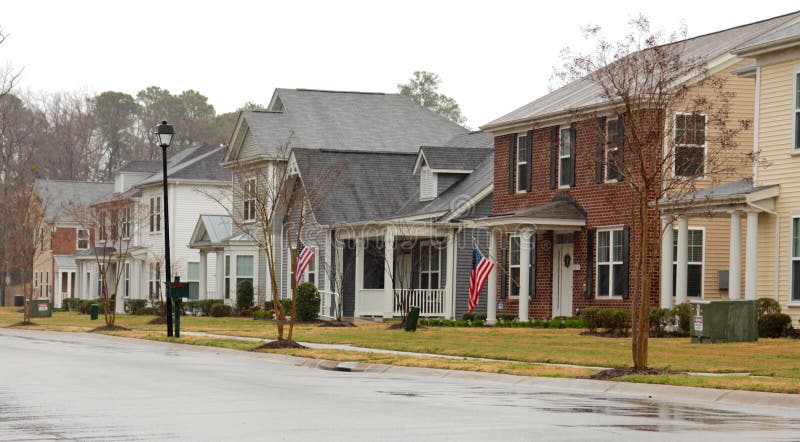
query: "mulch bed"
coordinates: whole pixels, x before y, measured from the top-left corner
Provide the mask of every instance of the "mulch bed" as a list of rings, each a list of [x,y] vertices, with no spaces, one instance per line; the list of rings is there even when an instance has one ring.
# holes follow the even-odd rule
[[[26,322],[22,321],[17,323],[16,323],[9,326],[7,327],[19,327],[32,326],[36,326],[39,325],[33,322]]]
[[[261,345],[251,350],[254,351],[262,349],[290,349],[292,348],[297,349],[301,349],[308,348],[292,340],[285,339],[283,340],[275,340]]]
[[[347,321],[323,321],[317,326],[320,327],[357,327],[354,323]]]
[[[116,325],[111,325],[113,326],[101,326],[91,330],[91,332],[110,331],[130,331],[131,329],[124,327]]]
[[[159,317],[161,316],[153,318],[153,319],[147,323],[150,325],[157,325],[166,324],[167,322],[166,318],[164,317]]]
[[[683,374],[683,373],[670,370],[650,368],[642,369],[638,369],[631,367],[624,368],[616,368],[602,371],[588,377],[591,379],[600,380],[607,380],[629,375],[639,374],[650,375],[673,374]]]

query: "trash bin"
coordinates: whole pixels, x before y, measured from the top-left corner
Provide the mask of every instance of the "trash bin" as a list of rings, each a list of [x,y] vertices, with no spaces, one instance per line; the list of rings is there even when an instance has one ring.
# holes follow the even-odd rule
[[[743,342],[755,342],[758,338],[758,326],[755,300],[742,300],[710,301],[698,300],[691,302],[693,316],[691,322],[691,343],[700,343]]]
[[[97,304],[91,304],[90,309],[91,316],[90,320],[97,320],[99,316],[99,305]]]
[[[23,295],[15,295],[14,298],[14,307],[23,307],[25,304],[25,299]]]
[[[405,325],[405,331],[416,331],[420,312],[420,308],[412,306],[413,307],[409,307]]]
[[[30,318],[46,318],[52,316],[52,306],[48,298],[42,298],[40,299],[35,299],[30,301],[27,306]]]

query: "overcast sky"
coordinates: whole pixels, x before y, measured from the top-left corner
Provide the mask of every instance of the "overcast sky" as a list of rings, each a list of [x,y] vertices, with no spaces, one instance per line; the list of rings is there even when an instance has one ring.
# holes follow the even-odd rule
[[[428,70],[440,74],[443,92],[457,100],[473,129],[546,93],[561,48],[582,44],[581,25],[599,24],[611,35],[621,35],[629,19],[641,12],[658,27],[671,31],[686,23],[690,37],[791,12],[796,5],[786,1],[760,0],[757,5],[735,2],[725,3],[675,0],[658,2],[616,1],[509,2],[496,0],[444,2],[426,1],[235,1],[54,1],[18,0],[3,3],[0,25],[10,36],[0,51],[0,58],[24,70],[20,87],[37,91],[83,90],[92,93],[113,90],[132,94],[154,84],[176,93],[192,88],[206,95],[219,113],[231,111],[250,100],[266,105],[275,87],[396,92],[396,83],[406,81],[415,70]]]

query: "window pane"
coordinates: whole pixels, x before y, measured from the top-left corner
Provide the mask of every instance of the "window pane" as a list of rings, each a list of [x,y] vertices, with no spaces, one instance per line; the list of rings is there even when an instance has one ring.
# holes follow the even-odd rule
[[[517,175],[517,190],[521,190],[526,188],[526,183],[530,180],[527,173],[528,169],[526,164],[522,164],[518,166]]]
[[[431,265],[430,269],[433,271],[437,271],[439,270],[439,266],[440,252],[438,245],[432,245],[431,248]]]
[[[613,244],[612,242],[613,249],[613,261],[619,262],[623,260],[622,253],[622,230],[613,230]]]
[[[230,276],[230,256],[228,255],[229,256],[225,256],[225,277]]]
[[[237,256],[236,263],[236,269],[237,277],[242,277],[244,276],[249,277],[253,277],[253,256]]]
[[[800,218],[793,218],[792,221],[792,257],[800,257]]]
[[[610,232],[606,231],[598,232],[598,262],[608,262],[610,255],[610,249],[609,238]]]
[[[384,274],[385,270],[384,255],[384,251],[382,241],[368,241],[365,248],[364,255],[364,289],[380,289],[384,288]]]
[[[187,265],[187,281],[199,281],[199,262],[189,262]]]
[[[569,185],[572,181],[572,157],[565,157],[560,160],[560,185]]]
[[[430,245],[423,245],[421,248],[421,252],[420,267],[422,271],[428,271],[430,268]]]
[[[625,280],[625,275],[623,274],[624,266],[620,264],[615,264],[617,265],[613,265],[613,296],[622,296],[623,288],[623,283]]]
[[[697,297],[701,296],[702,278],[702,265],[693,264],[688,266],[687,283],[687,295]]]
[[[567,156],[571,155],[571,151],[572,145],[570,135],[570,129],[562,129],[560,135],[561,139],[560,140],[560,156]]]
[[[428,289],[430,288],[429,283],[429,274],[427,273],[422,273],[420,279],[420,288],[423,289]]]
[[[433,289],[439,289],[439,274],[435,272],[430,274],[430,288]]]
[[[703,259],[703,230],[689,230],[689,240],[688,261],[698,263],[702,263]]]
[[[792,264],[792,300],[796,301],[800,300],[800,261],[793,261]]]
[[[703,174],[704,160],[704,147],[677,146],[675,156],[675,173],[679,176],[691,177],[698,176]]]
[[[519,267],[510,269],[510,279],[511,277],[510,285],[510,296],[519,296],[519,285],[520,271]]]
[[[609,270],[610,270],[608,265],[599,265],[598,268],[598,291],[597,289],[598,296],[608,296],[609,286],[609,276],[610,278]]]
[[[606,131],[606,135],[607,145],[610,147],[614,147],[618,146],[617,134],[618,128],[617,124],[619,120],[615,119],[607,121]]]
[[[520,265],[520,237],[510,237],[510,261],[511,265]]]

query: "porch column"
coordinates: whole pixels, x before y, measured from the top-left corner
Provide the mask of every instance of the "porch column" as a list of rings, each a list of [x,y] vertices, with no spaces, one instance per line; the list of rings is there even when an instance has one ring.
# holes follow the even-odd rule
[[[394,266],[394,230],[389,227],[384,231],[384,256],[385,260],[384,283],[384,298],[383,319],[389,319],[394,317],[395,304],[394,299],[394,289],[393,278],[395,269]]]
[[[200,258],[199,267],[199,294],[198,296],[201,301],[207,299],[207,251],[201,249],[199,253]]]
[[[758,256],[757,252],[758,242],[758,217],[759,213],[755,211],[747,211],[747,221],[745,269],[745,299],[751,300],[755,300],[757,296],[757,264]]]
[[[681,304],[687,302],[688,284],[688,220],[686,216],[678,216],[678,231],[677,254],[676,285],[675,289],[676,297],[676,303]]]
[[[741,281],[741,214],[738,210],[730,213],[730,240],[729,263],[728,288],[728,294],[730,300],[735,300],[741,299],[741,289],[740,285]]]
[[[82,264],[76,260],[75,265],[76,265],[75,282],[75,290],[71,297],[77,298],[81,298],[82,290],[82,279],[83,281]]]
[[[487,293],[487,324],[492,325],[496,324],[497,318],[497,267],[499,264],[498,256],[496,232],[490,229],[489,234],[489,254],[488,258],[495,264],[490,273],[488,278]]]
[[[672,308],[673,300],[673,245],[674,237],[672,223],[670,217],[662,217],[662,225],[664,229],[662,234],[661,255],[661,273],[660,296],[660,306],[667,309]]]
[[[66,290],[63,292],[66,293],[68,297],[74,297],[74,295],[72,292],[72,278],[73,272],[68,271],[67,273],[66,271],[67,277],[67,285]],[[62,299],[63,301],[63,296]]]
[[[216,292],[215,299],[224,299],[225,264],[224,255],[224,250],[217,250],[216,253]]]
[[[355,274],[355,303],[354,316],[358,316],[361,311],[361,306],[360,306],[363,288],[364,259],[365,249],[364,240],[359,238],[355,240],[356,253]]]
[[[529,306],[530,280],[530,268],[531,232],[528,230],[523,230],[520,235],[520,276],[519,299],[519,310],[518,314],[520,322],[528,321],[529,317],[528,306]]]
[[[446,266],[445,295],[445,308],[444,312],[446,317],[455,319],[455,308],[454,304],[456,275],[455,262],[455,235],[452,230],[447,233]]]

